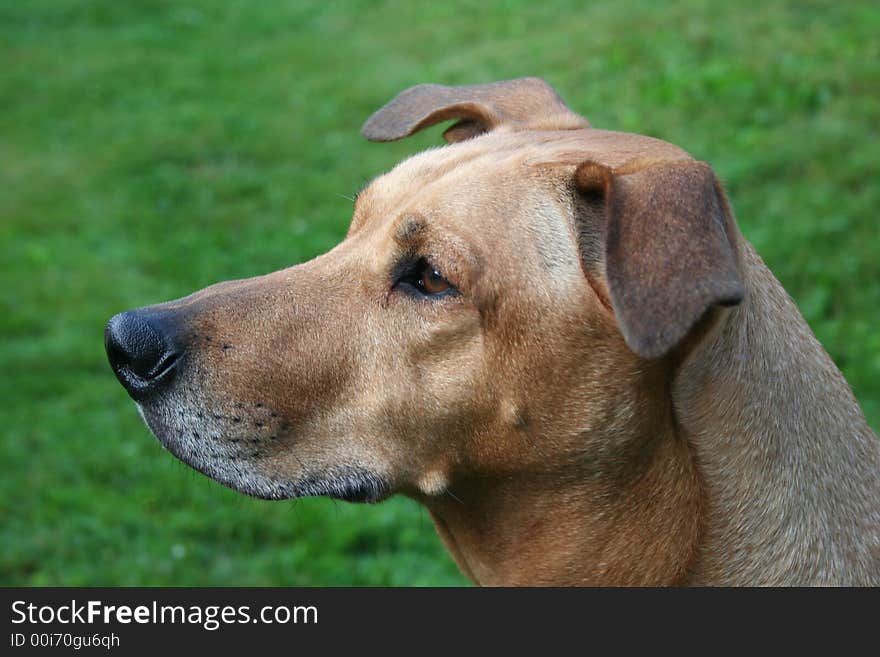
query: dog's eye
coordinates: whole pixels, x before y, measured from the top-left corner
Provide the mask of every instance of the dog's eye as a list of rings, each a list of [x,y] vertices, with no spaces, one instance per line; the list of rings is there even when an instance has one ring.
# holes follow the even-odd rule
[[[425,293],[434,295],[441,294],[451,289],[451,285],[440,273],[437,269],[429,265],[424,268],[416,284],[419,289]]]
[[[427,297],[439,297],[456,293],[456,289],[442,274],[439,270],[425,259],[419,259],[408,267],[400,277],[398,284],[405,289]]]

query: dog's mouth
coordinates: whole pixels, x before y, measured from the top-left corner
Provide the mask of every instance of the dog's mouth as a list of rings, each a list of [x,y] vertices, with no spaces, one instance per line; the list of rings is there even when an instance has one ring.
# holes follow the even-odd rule
[[[386,479],[364,467],[349,464],[317,469],[295,459],[301,467],[294,473],[283,473],[276,470],[272,458],[280,451],[294,447],[278,445],[279,437],[275,432],[265,436],[259,432],[249,433],[242,430],[249,426],[265,427],[267,423],[250,418],[246,421],[238,408],[239,415],[199,410],[194,412],[178,402],[164,399],[137,404],[140,415],[161,445],[182,462],[223,485],[252,497],[268,500],[277,500],[322,496],[349,502],[374,503],[382,501],[392,493]],[[281,422],[274,429],[284,427]]]
[[[158,440],[173,455],[197,471],[236,491],[258,498],[274,500],[316,496],[324,496],[352,502],[379,502],[391,493],[391,476],[377,474],[387,464],[362,442],[335,435],[349,430],[344,419],[329,428],[311,403],[297,406],[296,395],[287,388],[279,401],[259,391],[270,388],[264,380],[277,381],[277,373],[239,355],[236,340],[227,333],[222,338],[210,333],[212,318],[209,304],[201,321],[192,320],[198,313],[191,301],[182,300],[174,306],[162,305],[124,312],[114,316],[105,327],[104,340],[108,359],[117,377],[136,403],[142,418]],[[303,385],[298,392],[310,395],[315,386]]]

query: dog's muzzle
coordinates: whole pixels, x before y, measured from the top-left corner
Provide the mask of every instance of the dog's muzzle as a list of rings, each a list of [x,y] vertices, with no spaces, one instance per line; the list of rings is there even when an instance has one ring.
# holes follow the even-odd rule
[[[176,338],[176,332],[168,319],[161,314],[145,309],[140,309],[117,314],[106,325],[104,336],[105,348],[111,365],[117,377],[128,392],[136,401],[142,401],[172,381],[183,351]]]

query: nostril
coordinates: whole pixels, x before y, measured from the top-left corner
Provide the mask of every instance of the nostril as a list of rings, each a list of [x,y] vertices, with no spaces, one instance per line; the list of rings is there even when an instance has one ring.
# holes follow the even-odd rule
[[[150,322],[145,311],[129,311],[115,316],[107,323],[104,334],[105,348],[111,365],[120,381],[130,392],[141,391],[150,386],[175,364],[178,354],[171,339]]]

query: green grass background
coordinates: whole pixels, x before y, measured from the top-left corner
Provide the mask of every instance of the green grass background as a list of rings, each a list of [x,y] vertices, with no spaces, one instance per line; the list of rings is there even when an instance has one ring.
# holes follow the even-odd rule
[[[348,198],[363,182],[407,155],[439,141],[439,130],[393,145],[366,144],[357,133],[365,117],[403,88],[427,81],[458,85],[529,75],[543,76],[598,127],[640,132],[672,141],[713,164],[729,192],[741,226],[790,293],[855,390],[873,427],[880,427],[880,263],[878,161],[880,110],[880,11],[876,2],[412,2],[136,1],[0,0],[0,368],[0,585],[315,585],[458,584],[464,582],[440,544],[426,513],[407,499],[369,507],[319,500],[273,503],[256,501],[226,490],[171,458],[152,439],[105,362],[102,325],[116,311],[177,297],[218,280],[256,275],[311,258],[343,238],[352,207]]]

